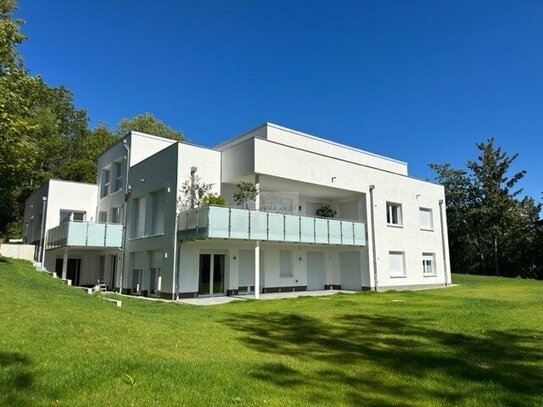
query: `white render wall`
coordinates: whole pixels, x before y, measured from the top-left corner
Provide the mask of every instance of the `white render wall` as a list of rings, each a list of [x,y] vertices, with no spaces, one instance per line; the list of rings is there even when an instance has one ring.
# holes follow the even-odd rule
[[[370,275],[367,257],[364,253],[364,249],[353,247],[317,245],[298,245],[261,242],[261,266],[263,273],[261,273],[261,288],[269,288],[307,286],[307,252],[323,252],[324,267],[326,278],[326,284],[341,285],[340,255],[345,252],[356,252],[361,258],[360,279],[365,286],[369,286]],[[181,242],[179,254],[179,285],[180,293],[194,293],[198,291],[199,277],[199,255],[205,253],[217,253],[226,254],[226,266],[225,289],[237,289],[239,281],[240,250],[249,250],[254,251],[256,243],[237,240],[205,240],[201,241],[193,241]],[[279,250],[290,250],[292,254],[293,277],[280,277],[279,262]]]
[[[46,231],[59,225],[60,221],[60,211],[65,210],[82,211],[86,212],[86,221],[95,221],[96,217],[97,199],[97,186],[93,184],[80,183],[53,179],[48,181],[45,185],[31,195],[26,201],[25,205],[24,226],[28,225],[33,229],[33,233],[29,234],[28,241],[33,242],[40,239],[40,230],[41,226],[38,221],[43,207],[43,202],[42,197],[46,195],[47,199],[45,226]]]

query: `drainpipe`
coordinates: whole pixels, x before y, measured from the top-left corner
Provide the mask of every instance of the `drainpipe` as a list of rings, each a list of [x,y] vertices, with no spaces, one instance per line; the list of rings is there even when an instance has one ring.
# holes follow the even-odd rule
[[[372,249],[373,257],[374,279],[374,290],[377,291],[378,289],[378,284],[377,261],[376,245],[375,236],[375,228],[374,205],[374,193],[375,185],[369,185],[370,199],[370,211],[371,217]]]
[[[126,247],[126,240],[127,218],[127,206],[128,198],[130,193],[129,188],[129,179],[130,157],[130,146],[129,146],[126,138],[122,139],[122,144],[126,151],[126,165],[125,188],[125,196],[123,206],[122,236],[121,247],[121,253],[122,259],[121,264],[121,268],[119,276],[120,277],[119,292],[122,293],[123,285],[123,279],[125,268],[126,260],[125,262],[126,255],[125,251]]]
[[[443,209],[444,200],[440,198],[439,202],[440,224],[441,228],[442,248],[443,254],[444,268],[445,282],[445,286],[449,285],[448,284],[448,272],[447,263],[446,250],[445,237],[443,212],[444,208]]]
[[[41,263],[41,267],[44,268],[45,245],[45,240],[46,236],[45,229],[45,221],[46,215],[47,201],[47,197],[43,195],[42,199],[43,203],[42,210],[41,233],[42,237],[41,238],[41,242],[40,246],[38,259]]]
[[[177,248],[178,242],[177,235],[178,223],[179,211],[178,207],[177,198],[175,204],[176,205],[174,225],[174,233],[173,242],[174,242],[172,259],[173,263],[173,270],[172,274],[173,278],[173,299],[178,301],[179,297],[179,283],[177,273]]]

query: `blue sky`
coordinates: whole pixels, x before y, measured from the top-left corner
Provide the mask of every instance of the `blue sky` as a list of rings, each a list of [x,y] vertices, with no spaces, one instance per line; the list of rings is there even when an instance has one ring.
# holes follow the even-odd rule
[[[505,151],[520,153],[516,168],[529,171],[523,183],[528,193],[540,199],[542,190],[543,160],[543,1],[300,1],[140,1],[132,0],[56,1],[22,0],[17,15],[26,20],[24,31],[30,38],[20,49],[31,73],[41,74],[50,85],[64,84],[74,92],[78,107],[87,108],[93,124],[103,120],[113,127],[120,119],[149,111],[199,144],[211,146],[263,122],[268,121],[408,162],[411,175],[424,178],[434,177],[426,165],[431,162],[449,162],[457,166],[476,156],[475,143],[493,135]]]

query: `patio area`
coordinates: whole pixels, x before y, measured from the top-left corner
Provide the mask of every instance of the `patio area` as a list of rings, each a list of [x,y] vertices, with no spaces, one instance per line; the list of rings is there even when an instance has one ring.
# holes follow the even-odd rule
[[[339,293],[352,294],[356,291],[336,290],[320,290],[318,291],[290,292],[276,293],[262,293],[259,300],[271,300],[292,298],[305,297],[320,297],[333,295]],[[247,300],[254,300],[254,294],[241,294],[243,295],[231,296],[232,297],[227,296],[205,297],[184,299],[180,299],[174,302],[200,306],[219,305],[234,301]]]

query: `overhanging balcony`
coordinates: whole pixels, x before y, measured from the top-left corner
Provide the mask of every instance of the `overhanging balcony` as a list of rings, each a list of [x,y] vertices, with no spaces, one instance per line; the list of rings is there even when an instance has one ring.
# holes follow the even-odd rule
[[[104,248],[115,248],[121,246],[122,236],[122,225],[118,224],[107,224],[88,222],[67,222],[48,230],[47,239],[46,245],[48,250],[63,247],[81,247]]]
[[[178,236],[180,240],[190,240],[211,238],[253,240],[299,243],[304,244],[342,245],[353,246],[366,246],[365,224],[356,221],[293,215],[243,209],[211,206],[201,208],[191,209],[180,213],[178,221]]]

